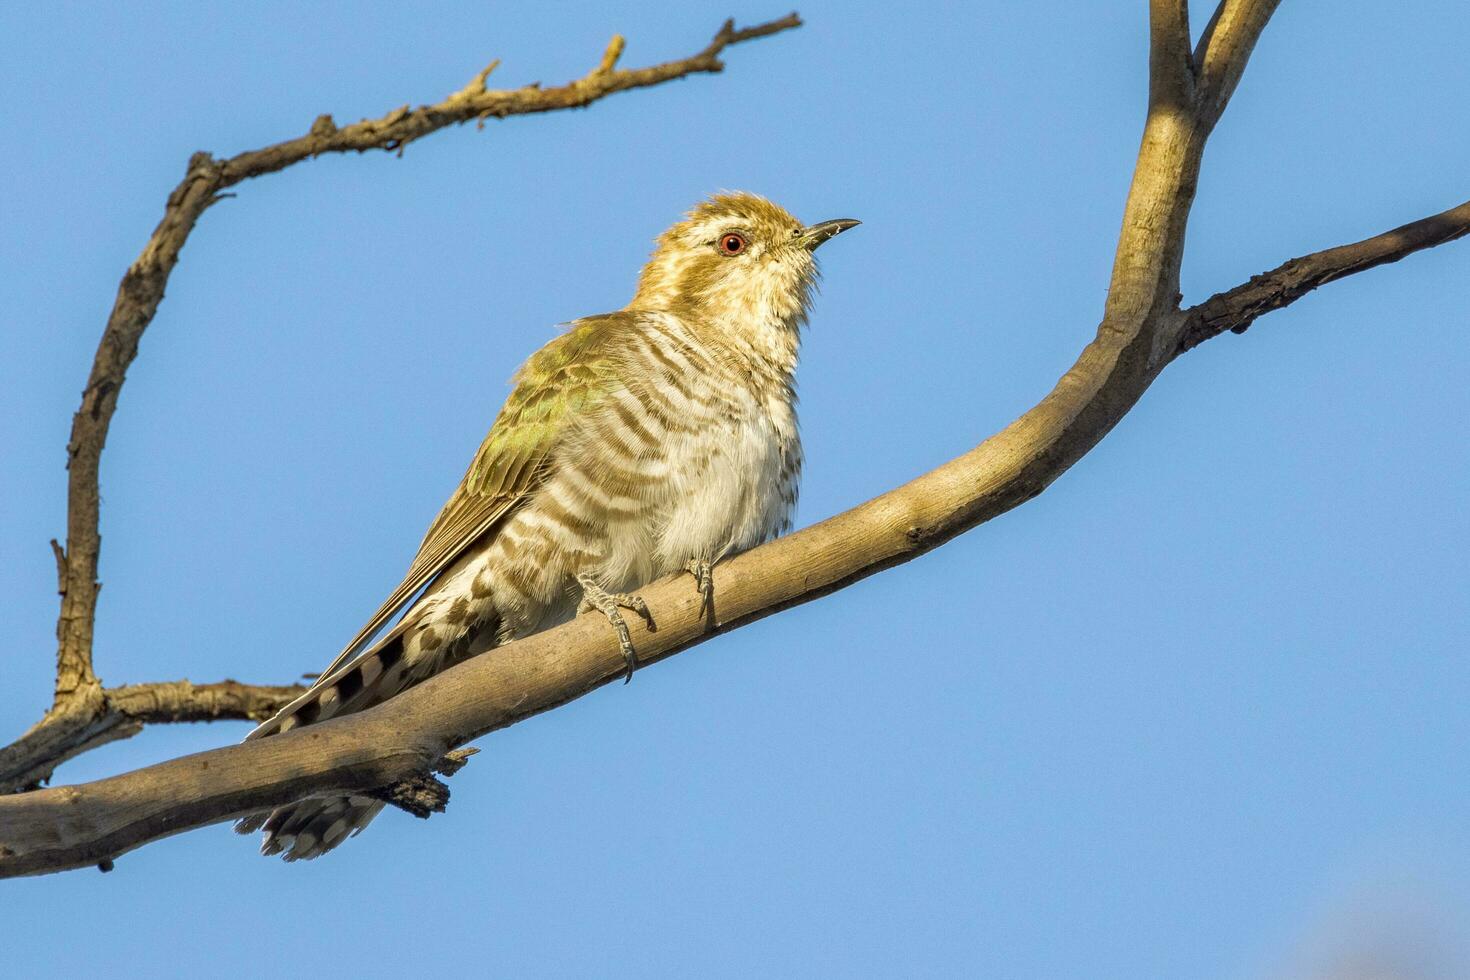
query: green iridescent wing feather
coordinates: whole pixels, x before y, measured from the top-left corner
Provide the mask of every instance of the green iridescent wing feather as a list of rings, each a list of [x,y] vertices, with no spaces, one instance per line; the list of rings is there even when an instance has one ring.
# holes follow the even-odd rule
[[[607,356],[610,341],[631,326],[631,314],[617,313],[574,321],[569,330],[534,354],[514,377],[515,386],[457,489],[432,523],[404,579],[336,660],[319,676],[325,677],[352,657],[422,589],[500,521],[543,482],[554,451],[572,419],[593,408],[617,387],[613,361]]]

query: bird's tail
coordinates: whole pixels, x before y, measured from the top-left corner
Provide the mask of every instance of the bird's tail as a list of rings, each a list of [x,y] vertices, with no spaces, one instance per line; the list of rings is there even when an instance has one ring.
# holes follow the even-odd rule
[[[411,685],[410,674],[422,673],[412,669],[419,658],[408,658],[407,624],[401,624],[377,642],[342,665],[318,678],[309,689],[247,735],[246,740],[254,740],[364,709],[383,701]]]
[[[246,736],[249,741],[372,707],[431,675],[467,653],[463,639],[436,649],[423,649],[423,641],[434,634],[417,630],[410,617],[355,657],[318,679],[312,687]],[[264,831],[261,848],[264,855],[282,854],[287,861],[315,858],[327,852],[349,836],[359,833],[383,809],[383,802],[359,795],[334,795],[311,798],[239,819],[234,828],[242,834]]]
[[[237,822],[235,829],[240,833],[263,831],[261,853],[267,856],[282,855],[286,861],[317,858],[348,837],[360,833],[383,808],[385,803],[369,797],[350,795],[312,798],[267,812],[254,814]]]

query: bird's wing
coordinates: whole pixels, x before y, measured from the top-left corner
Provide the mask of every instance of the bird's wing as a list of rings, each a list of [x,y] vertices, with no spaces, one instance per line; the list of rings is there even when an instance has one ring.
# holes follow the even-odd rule
[[[428,583],[544,482],[551,456],[568,429],[568,425],[612,392],[618,383],[607,350],[618,334],[631,326],[632,315],[621,312],[574,321],[569,330],[543,347],[527,361],[513,379],[515,386],[461,482],[429,528],[404,579],[334,661],[318,676],[324,679],[359,652]]]

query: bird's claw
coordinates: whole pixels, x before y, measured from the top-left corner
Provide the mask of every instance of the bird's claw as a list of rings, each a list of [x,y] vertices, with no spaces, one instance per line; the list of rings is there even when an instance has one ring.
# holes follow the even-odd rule
[[[701,614],[706,616],[713,610],[713,590],[712,571],[713,563],[710,559],[702,557],[690,558],[683,568],[696,579],[696,585],[701,597]]]
[[[631,681],[637,663],[636,656],[629,629],[620,609],[628,609],[638,614],[645,622],[650,631],[654,631],[656,626],[646,603],[641,596],[634,594],[612,593],[606,591],[590,579],[579,577],[578,581],[583,591],[578,612],[598,611],[607,618],[615,630],[626,665],[625,684]]]

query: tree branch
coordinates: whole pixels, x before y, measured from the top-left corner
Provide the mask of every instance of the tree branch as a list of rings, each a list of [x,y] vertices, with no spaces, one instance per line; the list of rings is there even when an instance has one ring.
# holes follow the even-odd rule
[[[1201,121],[1207,129],[1212,128],[1223,112],[1243,74],[1247,62],[1263,30],[1281,0],[1222,0],[1199,43],[1195,58],[1199,78],[1197,92]]]
[[[1186,320],[1177,349],[1181,353],[1225,332],[1244,333],[1258,317],[1288,305],[1322,285],[1380,265],[1395,262],[1411,254],[1470,234],[1470,200],[1453,208],[1355,243],[1336,247],[1291,259],[1274,269],[1252,277],[1247,283],[1217,294],[1186,311]]]
[[[1127,204],[1104,317],[1096,338],[1040,404],[973,450],[906,485],[826,521],[723,563],[715,570],[715,610],[708,615],[684,576],[664,580],[642,589],[659,629],[629,623],[644,665],[792,605],[805,602],[917,556],[1037,495],[1099,441],[1129,410],[1171,358],[1184,317],[1177,307],[1178,272],[1187,220],[1208,128],[1194,109],[1169,99],[1152,99]],[[264,739],[182,758],[95,783],[0,798],[0,876],[29,874],[104,862],[148,840],[326,792],[371,792],[433,804],[440,796],[431,785],[420,795],[413,788],[453,747],[569,701],[623,675],[619,647],[598,616],[586,616],[463,663],[369,710]],[[1177,47],[1178,33],[1155,32],[1154,43]]]
[[[1187,0],[1150,0],[1150,105],[1155,106],[1171,102],[1180,106],[1193,106],[1195,67],[1191,50]]]
[[[130,714],[113,703],[138,697],[142,691],[161,692],[165,684],[104,691],[93,667],[93,630],[100,583],[97,578],[100,549],[100,459],[127,370],[137,354],[139,342],[163,298],[167,280],[197,220],[231,186],[329,152],[401,151],[410,143],[450,125],[585,106],[614,93],[650,86],[690,75],[723,71],[720,55],[729,46],[799,27],[796,13],[742,30],[728,20],[702,50],[689,57],[643,68],[616,69],[624,39],[615,35],[594,70],[567,85],[544,89],[535,84],[512,90],[488,90],[485,81],[497,65],[493,61],[464,87],[438,103],[411,109],[405,105],[383,116],[339,128],[328,114],[318,117],[305,135],[219,161],[203,151],[190,158],[185,177],[168,197],[163,218],[121,283],[90,373],[68,442],[68,500],[66,548],[52,541],[57,563],[60,604],[54,702],[40,724],[18,743],[0,751],[0,791],[46,778],[58,762],[90,747],[135,733],[143,723],[187,719]],[[27,744],[62,751],[51,759],[24,753]],[[200,694],[188,703],[207,713]]]
[[[232,680],[198,686],[185,681],[129,685],[107,689],[108,703],[113,710],[142,724],[231,720],[264,721],[307,689],[302,685],[269,686],[245,684]]]
[[[14,743],[0,750],[0,794],[32,789],[49,779],[57,765],[84,752],[138,733],[147,724],[225,720],[265,720],[305,690],[301,685],[272,686],[248,685],[232,680],[198,686],[186,681],[126,685],[108,689],[94,687],[90,696],[70,700],[52,712]]]

